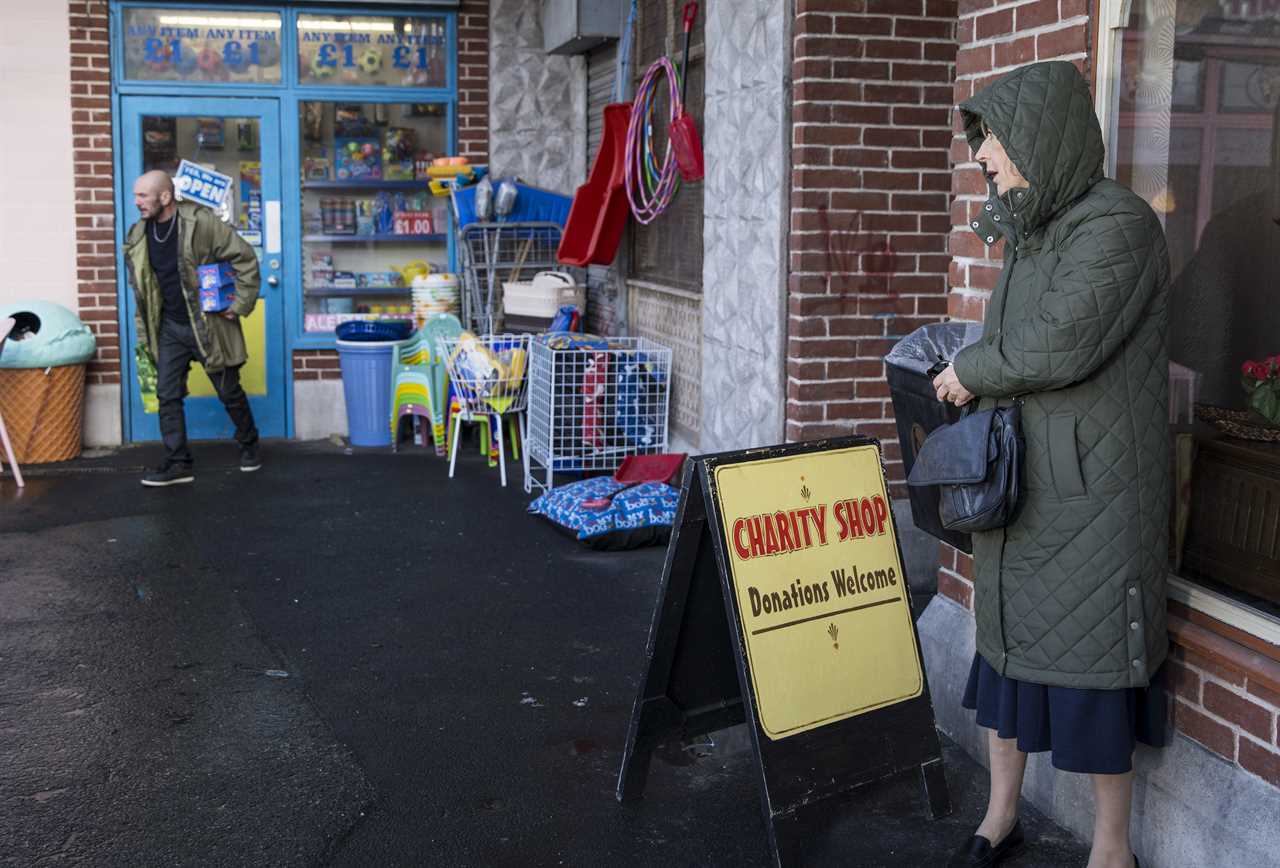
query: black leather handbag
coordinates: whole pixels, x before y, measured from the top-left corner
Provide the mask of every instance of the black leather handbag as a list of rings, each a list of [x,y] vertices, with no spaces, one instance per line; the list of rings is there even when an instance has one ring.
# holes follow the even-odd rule
[[[1011,406],[967,413],[956,423],[940,426],[928,435],[918,453],[908,479],[909,486],[939,486],[939,510],[941,522],[945,529],[965,533],[994,530],[1014,521],[1021,500],[1024,446],[1021,430],[1021,399]]]

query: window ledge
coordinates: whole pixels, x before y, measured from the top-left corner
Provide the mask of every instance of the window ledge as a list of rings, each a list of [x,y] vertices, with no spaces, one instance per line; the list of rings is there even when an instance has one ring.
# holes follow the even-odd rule
[[[1169,635],[1176,644],[1195,653],[1216,664],[1244,673],[1250,682],[1269,690],[1280,692],[1280,663],[1235,642],[1206,627],[1186,621],[1181,618],[1171,615],[1168,620]]]
[[[1229,626],[1242,631],[1280,649],[1280,620],[1248,607],[1219,593],[1192,583],[1175,575],[1169,575],[1167,587],[1168,597]]]
[[[652,282],[632,278],[628,278],[626,282],[628,286],[646,291],[669,295],[697,302],[701,302],[704,294]]]

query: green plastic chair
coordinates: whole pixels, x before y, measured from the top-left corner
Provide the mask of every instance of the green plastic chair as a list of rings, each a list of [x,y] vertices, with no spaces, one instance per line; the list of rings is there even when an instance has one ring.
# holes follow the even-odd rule
[[[446,455],[445,433],[447,429],[448,395],[447,369],[441,349],[441,338],[456,338],[461,332],[461,325],[457,318],[447,314],[439,314],[432,318],[410,339],[396,346],[393,357],[390,415],[393,449],[397,448],[399,426],[405,416],[425,417],[430,421],[437,455]]]
[[[427,338],[431,348],[430,375],[431,379],[430,406],[433,434],[438,456],[446,454],[447,415],[450,404],[447,366],[443,348],[445,340],[457,340],[463,330],[458,318],[450,314],[437,314],[428,320],[421,330]]]

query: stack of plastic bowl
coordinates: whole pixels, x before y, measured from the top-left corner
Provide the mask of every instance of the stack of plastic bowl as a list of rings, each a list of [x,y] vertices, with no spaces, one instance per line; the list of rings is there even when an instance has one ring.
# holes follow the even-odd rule
[[[460,287],[457,275],[448,273],[432,273],[428,275],[415,277],[412,283],[412,303],[414,320],[421,326],[432,316],[443,313],[458,316],[460,311]]]

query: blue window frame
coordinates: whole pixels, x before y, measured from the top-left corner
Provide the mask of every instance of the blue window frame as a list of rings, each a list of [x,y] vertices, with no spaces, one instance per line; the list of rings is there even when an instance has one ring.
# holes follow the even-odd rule
[[[306,333],[303,320],[302,185],[288,180],[302,178],[300,107],[303,102],[382,104],[435,104],[445,106],[446,152],[457,153],[457,16],[455,3],[440,4],[343,6],[316,3],[227,5],[177,2],[114,2],[111,6],[113,127],[117,179],[122,178],[122,132],[120,128],[120,98],[129,95],[271,98],[279,102],[281,158],[281,204],[285,261],[283,271],[287,350],[334,348],[333,333]],[[402,86],[398,84],[301,84],[297,68],[299,16],[424,18],[444,20],[446,77],[443,87]],[[224,65],[230,57],[233,68],[224,79],[211,75],[164,78],[128,78],[126,72],[137,68],[137,61],[156,63],[166,58],[171,64],[176,47],[179,66],[190,66],[190,52],[211,47],[184,33],[144,35],[133,43],[134,63],[126,63],[130,35],[124,29],[125,20],[138,21],[146,11],[163,11],[166,15],[187,20],[173,22],[172,26],[190,29],[204,26],[202,19],[235,19],[232,28],[256,32],[265,20],[279,15],[279,79],[235,75],[236,66],[269,68],[274,50],[259,46],[255,56],[250,44],[270,40],[233,38],[225,33],[212,47]],[[116,221],[117,247],[123,241],[128,191],[116,190]],[[456,271],[456,255],[451,213],[445,230],[449,268]],[[419,58],[415,45],[398,57],[392,47],[390,63],[416,65]],[[121,269],[118,292],[122,295],[129,290]],[[121,335],[128,332],[121,303]],[[144,42],[147,38],[161,39],[161,44]],[[171,39],[188,40],[173,46]],[[206,52],[206,64],[215,66]]]

